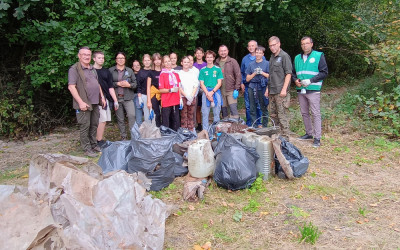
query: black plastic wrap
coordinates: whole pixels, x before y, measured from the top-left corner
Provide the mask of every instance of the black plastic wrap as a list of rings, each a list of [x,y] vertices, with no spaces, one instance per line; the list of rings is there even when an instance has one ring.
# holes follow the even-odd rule
[[[248,188],[255,181],[257,176],[256,161],[258,160],[259,156],[255,149],[247,146],[237,140],[228,134],[222,132],[217,145],[214,151],[216,158],[216,168],[214,174],[214,180],[218,186],[231,190],[236,190]]]
[[[282,152],[286,159],[290,163],[290,167],[292,168],[294,178],[295,177],[300,177],[306,173],[309,166],[309,162],[308,158],[304,156],[298,148],[291,143],[287,141],[282,137],[278,137],[281,141],[281,148]],[[275,171],[279,178],[286,178],[286,176],[278,160],[275,155]]]

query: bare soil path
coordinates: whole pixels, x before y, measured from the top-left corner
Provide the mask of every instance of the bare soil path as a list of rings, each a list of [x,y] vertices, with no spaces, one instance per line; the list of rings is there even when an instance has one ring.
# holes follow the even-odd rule
[[[398,142],[391,142],[383,138],[349,130],[346,124],[341,129],[325,129],[321,148],[311,148],[311,141],[299,141],[294,136],[291,140],[311,162],[308,171],[302,178],[291,181],[272,178],[263,184],[266,190],[251,193],[247,190],[233,192],[218,188],[213,182],[209,187],[202,202],[189,203],[182,201],[183,178],[177,178],[170,187],[152,194],[168,203],[172,203],[180,208],[166,220],[165,249],[191,249],[197,245],[201,246],[207,242],[211,243],[213,249],[309,249],[315,247],[319,249],[398,249],[400,245],[400,150]],[[35,154],[47,152],[82,155],[79,147],[77,127],[61,128],[48,135],[33,140],[21,141],[0,141],[0,184],[27,184],[29,159]],[[299,243],[300,234],[299,227],[311,222],[322,233],[314,246],[304,242]],[[117,125],[110,125],[107,131],[111,139],[118,139]],[[335,90],[324,97],[334,102],[344,90]],[[239,221],[234,220],[238,215],[242,217]]]

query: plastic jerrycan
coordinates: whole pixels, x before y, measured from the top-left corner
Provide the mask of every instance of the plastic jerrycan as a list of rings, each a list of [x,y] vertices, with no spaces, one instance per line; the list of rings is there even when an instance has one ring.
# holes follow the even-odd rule
[[[258,136],[256,140],[256,150],[260,157],[256,162],[257,172],[264,174],[263,179],[263,180],[267,180],[271,175],[272,167],[274,159],[274,151],[272,143],[272,139],[268,136]]]
[[[209,176],[213,174],[215,170],[215,162],[214,153],[211,146],[211,142],[206,139],[200,139],[194,143],[189,146],[188,151],[188,169],[191,176],[198,178],[204,178]]]
[[[244,133],[242,137],[242,143],[246,145],[247,146],[251,147],[256,148],[256,141],[259,136],[257,134],[250,132],[246,132],[248,133]]]

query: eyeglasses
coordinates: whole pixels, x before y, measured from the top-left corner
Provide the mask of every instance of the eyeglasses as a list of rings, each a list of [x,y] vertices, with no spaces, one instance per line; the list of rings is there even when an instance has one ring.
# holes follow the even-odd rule
[[[125,60],[125,58],[119,57],[115,58],[118,60]]]
[[[269,48],[274,47],[279,44],[277,43],[273,44],[271,44],[270,43]]]
[[[90,57],[91,55],[92,54],[87,54],[81,53],[79,54],[86,57]]]
[[[305,46],[306,45],[311,44],[311,42],[307,42],[305,43],[301,43],[301,46]]]

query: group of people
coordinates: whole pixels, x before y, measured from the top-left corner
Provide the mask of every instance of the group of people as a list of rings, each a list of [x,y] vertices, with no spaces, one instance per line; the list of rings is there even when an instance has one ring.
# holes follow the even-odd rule
[[[137,59],[133,63],[132,68],[126,66],[126,55],[122,52],[115,53],[115,66],[108,69],[103,68],[104,60],[104,52],[96,51],[92,54],[88,47],[80,48],[78,54],[79,61],[70,68],[68,74],[68,88],[73,97],[73,107],[76,111],[77,121],[80,127],[80,137],[81,145],[87,156],[94,158],[101,149],[106,122],[111,120],[111,109],[115,111],[122,141],[126,139],[125,116],[127,116],[130,130],[136,122],[139,126],[144,121],[154,122],[158,127],[163,125],[177,131],[179,127],[192,131],[209,129],[209,115],[212,107],[214,122],[218,122],[221,117],[239,119],[237,100],[241,89],[244,93],[247,126],[267,127],[269,116],[281,130],[281,135],[289,139],[289,114],[288,110],[290,102],[289,87],[292,80],[296,85],[306,133],[301,139],[314,139],[313,146],[319,146],[321,137],[320,92],[323,79],[327,76],[328,71],[323,53],[312,50],[313,44],[311,37],[302,37],[301,44],[304,53],[296,56],[293,69],[290,56],[280,48],[280,39],[274,36],[269,39],[268,44],[272,54],[269,61],[264,58],[265,49],[254,40],[248,41],[248,53],[243,59],[240,66],[234,58],[229,57],[229,51],[227,45],[221,45],[218,50],[219,56],[216,60],[216,53],[210,50],[205,51],[201,48],[196,48],[194,55],[182,56],[179,66],[177,53],[162,56],[158,53],[143,55],[141,64]],[[89,64],[93,58],[94,64]]]

